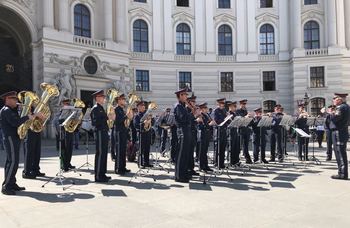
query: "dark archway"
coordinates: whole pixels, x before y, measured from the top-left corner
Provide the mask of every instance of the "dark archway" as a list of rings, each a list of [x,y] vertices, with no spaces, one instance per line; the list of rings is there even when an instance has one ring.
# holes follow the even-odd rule
[[[10,90],[20,91],[25,90],[32,90],[32,51],[31,42],[32,44],[31,34],[25,22],[13,11],[7,8],[0,6],[0,94]]]

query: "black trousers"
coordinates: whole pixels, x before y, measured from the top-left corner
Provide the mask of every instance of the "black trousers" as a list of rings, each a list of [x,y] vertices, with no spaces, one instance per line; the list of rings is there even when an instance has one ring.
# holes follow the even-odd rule
[[[322,146],[323,139],[324,133],[324,131],[316,131],[317,135],[317,139],[319,146]]]
[[[192,140],[190,141],[189,156],[189,165],[188,169],[190,170],[194,170],[195,164],[194,160],[195,152],[194,154],[195,150],[195,149],[197,145],[197,130],[191,128],[191,138]]]
[[[102,178],[106,176],[107,170],[107,165],[108,145],[108,138],[109,138],[108,134],[108,130],[99,130],[95,132],[96,136],[95,135],[96,141],[96,149],[94,166],[95,174],[95,179],[97,180]]]
[[[249,154],[249,147],[250,133],[249,129],[245,128],[241,128],[243,129],[240,129],[240,134],[242,146],[243,154],[246,160],[247,161],[251,161],[251,158]]]
[[[348,162],[346,148],[347,150],[347,141],[349,137],[348,133],[346,128],[346,130],[336,131],[338,130],[332,131],[332,138],[334,145],[334,151],[337,162],[338,168],[338,174],[345,177],[348,177]]]
[[[178,141],[177,128],[176,126],[172,126],[171,129],[171,136],[172,134],[171,143],[171,159],[174,163],[177,159],[177,156],[179,148]]]
[[[61,133],[62,135],[60,142],[61,142],[61,168],[64,169],[68,169],[71,165],[72,154],[73,148],[73,134],[75,133],[71,133],[64,130],[64,128],[63,128]]]
[[[113,127],[111,131],[110,141],[111,145],[110,148],[111,158],[114,159],[116,158],[116,152],[115,137],[116,139],[115,135],[115,131]]]
[[[24,155],[25,153],[24,168],[23,173],[26,174],[34,174],[34,175],[38,173],[40,169],[39,165],[40,161],[41,153],[41,133],[37,133],[30,130],[28,130],[27,136],[24,142]]]
[[[281,129],[275,129],[277,130],[272,130],[271,133],[270,144],[271,142],[271,158],[272,160],[275,159],[276,155],[276,144],[277,146],[277,153],[278,159],[282,159],[283,158],[282,149],[282,136]]]
[[[165,150],[167,141],[168,133],[169,132],[165,129],[161,129],[161,133],[160,135],[161,139],[161,143],[160,148],[161,146],[161,152],[163,152]]]
[[[141,166],[145,166],[149,165],[150,150],[151,144],[151,140],[152,134],[151,136],[151,131],[146,132],[138,133],[141,135],[140,140],[141,138],[140,145],[141,152],[140,155],[140,159],[139,164],[141,164]]]
[[[229,136],[230,140],[229,142],[230,144],[230,164],[232,165],[237,164],[240,160],[240,140],[237,128],[233,128],[229,130],[230,138]]]
[[[115,171],[124,171],[126,168],[126,158],[127,140],[128,132],[126,131],[115,131],[116,154],[115,167]]]
[[[226,128],[217,127],[217,139],[215,143],[215,164],[220,168],[224,168],[225,152],[227,144],[227,135]]]
[[[299,158],[303,158],[303,154],[306,159],[308,156],[309,142],[309,138],[305,138],[298,136],[297,135],[298,147],[298,156]]]
[[[327,146],[327,158],[332,159],[333,142],[332,137],[332,132],[330,130],[326,130],[326,134]]]
[[[188,179],[189,175],[188,168],[190,153],[191,140],[192,133],[191,135],[191,130],[189,126],[188,127],[184,126],[186,127],[181,127],[177,129],[177,135],[179,148],[176,161],[175,170],[175,179],[179,180],[183,180]]]
[[[4,144],[6,155],[6,159],[4,169],[5,178],[2,185],[4,189],[12,189],[12,188],[16,183],[16,176],[15,178],[18,169],[19,159],[20,140],[18,136],[17,135],[11,136],[6,136],[5,134],[4,139]]]
[[[199,161],[200,169],[205,169],[209,167],[208,164],[208,156],[207,156],[209,145],[210,138],[210,134],[209,130],[201,130],[201,135],[199,144],[198,148],[199,152]]]
[[[254,161],[258,161],[259,159],[259,155],[261,152],[261,160],[265,160],[266,141],[266,138],[264,132],[262,132],[258,131],[258,132],[253,133],[253,143],[254,147],[253,151]]]

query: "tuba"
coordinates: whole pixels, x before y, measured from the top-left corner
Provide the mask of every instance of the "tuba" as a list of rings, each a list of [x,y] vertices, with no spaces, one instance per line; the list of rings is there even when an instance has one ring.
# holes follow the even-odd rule
[[[50,107],[49,109],[48,103],[49,99],[53,97],[57,97],[59,95],[59,91],[57,86],[46,83],[42,83],[40,86],[43,91],[40,101],[37,105],[34,111],[34,114],[39,112],[43,114],[44,118],[43,119],[37,118],[33,119],[32,123],[30,127],[31,130],[37,133],[41,132],[44,128],[47,121],[50,118],[51,114]]]
[[[158,109],[158,105],[154,102],[152,102],[148,105],[148,109],[144,115],[144,117],[142,121],[143,121],[144,125],[144,130],[147,132],[151,129],[152,125],[152,116],[151,112],[157,109]]]
[[[115,89],[112,88],[107,91],[107,104],[106,108],[107,116],[115,112],[113,105],[113,103],[115,99],[119,94],[119,92]],[[113,127],[114,121],[109,119],[108,118],[107,123],[108,127],[111,129]]]
[[[22,110],[20,116],[23,117],[28,115],[31,111],[31,109],[32,105],[40,103],[39,102],[39,97],[33,92],[27,91],[23,91],[18,94],[18,98],[19,100],[22,104]],[[24,139],[26,136],[27,132],[31,125],[32,121],[33,120],[27,120],[26,122],[19,126],[17,130],[17,134],[18,134],[20,139]]]
[[[127,96],[129,97],[128,106],[126,114],[128,116],[132,111],[133,107],[135,104],[135,103],[140,101],[141,100],[136,94],[132,93],[131,93]],[[130,126],[131,120],[132,119],[127,118],[124,123],[125,127],[128,128]]]
[[[84,116],[81,110],[81,109],[85,108],[85,103],[81,100],[77,98],[75,98],[74,100],[73,98],[74,106],[74,110],[68,118],[72,117],[72,118],[65,122],[64,127],[65,131],[70,132],[68,133],[73,133],[81,122]],[[78,118],[74,116],[77,114],[79,114]]]

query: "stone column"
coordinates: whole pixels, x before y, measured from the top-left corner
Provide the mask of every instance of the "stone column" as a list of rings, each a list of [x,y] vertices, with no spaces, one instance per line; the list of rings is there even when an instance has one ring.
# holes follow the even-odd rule
[[[345,43],[345,17],[344,13],[345,13],[344,9],[344,0],[339,0],[337,0],[336,5],[337,24],[337,33],[338,37],[337,42],[338,46],[342,48],[345,48],[346,44]],[[349,0],[345,0],[346,1],[348,1]]]
[[[237,42],[237,61],[241,61],[239,60],[245,61],[246,53],[247,55],[247,30],[246,11],[247,2],[245,1],[236,1],[236,5],[237,25],[237,29],[236,34],[240,34],[236,36]]]
[[[54,4],[53,0],[43,0],[43,23],[44,27],[54,28]]]
[[[295,49],[299,49],[303,47],[301,41],[302,34],[301,15],[301,4],[300,0],[294,0],[290,1],[290,9],[291,21],[290,25],[291,25],[292,43],[292,48]]]
[[[105,40],[113,40],[113,5],[112,0],[104,0],[104,15],[105,33]]]
[[[70,28],[69,24],[69,20],[70,12],[69,7],[68,0],[60,0],[59,3],[59,30],[69,32]]]
[[[256,0],[246,0],[247,2],[247,23],[248,29],[247,27],[248,34],[248,54],[257,54],[257,40],[256,33],[257,35],[256,26],[255,14],[256,8]]]
[[[126,5],[126,1],[124,0],[117,0],[117,14],[116,18],[117,24],[117,32],[116,36],[117,38],[117,42],[122,43],[127,43],[127,34],[126,34],[128,30],[127,31],[126,26],[128,26],[127,19],[127,13],[126,15],[127,10]]]
[[[327,20],[327,26],[328,42],[328,46],[332,47],[336,47],[337,45],[337,26],[336,7],[336,0],[327,0],[326,6]]]
[[[162,0],[153,0],[153,47],[154,51],[156,51],[161,52],[162,48],[162,21],[164,20],[161,20],[162,14]],[[152,29],[149,29],[149,33],[151,30]]]
[[[195,26],[194,30],[190,36],[195,38],[194,40],[195,44],[196,45],[192,44],[192,50],[195,46],[195,54],[202,54],[204,53],[205,43],[205,36],[206,38],[205,29],[205,2],[206,1],[203,0],[199,1],[194,1],[195,13]]]
[[[288,60],[289,58],[289,39],[290,41],[289,32],[289,18],[287,17],[289,8],[288,5],[288,0],[279,0],[279,45],[280,43],[279,58],[281,60]],[[275,37],[277,37],[278,33],[275,33]],[[279,47],[275,47],[277,53],[277,48]]]
[[[345,22],[345,28],[346,28],[345,32],[346,36],[346,40],[345,40],[347,48],[350,49],[350,2],[349,0],[345,0],[347,1],[344,1],[344,6]]]

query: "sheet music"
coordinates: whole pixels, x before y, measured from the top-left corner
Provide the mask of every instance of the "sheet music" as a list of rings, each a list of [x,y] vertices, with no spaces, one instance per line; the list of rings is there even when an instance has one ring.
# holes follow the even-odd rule
[[[228,128],[238,128],[240,125],[242,117],[240,116],[236,116],[229,125]]]
[[[301,129],[298,128],[294,128],[294,129],[298,135],[304,138],[311,138],[311,135],[307,134],[306,132]]]
[[[272,124],[273,118],[268,116],[262,116],[262,117],[257,126],[260,127],[270,127]]]
[[[232,113],[231,115],[227,116],[222,123],[217,126],[221,127],[229,120],[233,117]]]
[[[306,125],[309,126],[315,126],[316,122],[316,117],[308,117],[307,120]]]
[[[295,124],[295,121],[296,119],[289,115],[284,115],[281,120],[280,124],[278,125],[283,126],[291,126]]]

